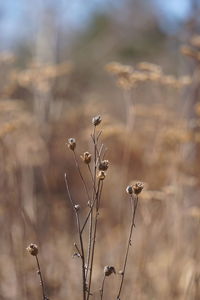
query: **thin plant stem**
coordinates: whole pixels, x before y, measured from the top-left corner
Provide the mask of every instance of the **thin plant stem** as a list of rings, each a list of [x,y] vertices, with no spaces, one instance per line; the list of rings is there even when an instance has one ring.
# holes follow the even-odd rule
[[[46,296],[44,282],[40,266],[39,260],[37,255],[35,256],[36,260],[38,269],[38,274],[40,278],[40,282],[42,290],[42,292],[43,300],[48,300],[50,299]]]
[[[94,126],[93,129],[93,133],[91,136],[92,139],[94,144],[94,167],[93,186],[94,190],[93,191],[93,203],[91,203],[91,206],[88,218],[90,217],[89,235],[88,250],[88,259],[87,264],[88,262],[87,269],[87,277],[89,273],[88,293],[87,299],[89,299],[91,286],[91,266],[90,261],[92,248],[93,230],[93,210],[95,203],[96,205],[98,195],[97,194],[98,191],[96,191],[96,183],[97,165],[97,161],[98,149],[96,143],[96,126]],[[94,233],[95,231],[95,226],[94,228]],[[100,138],[100,135],[99,136]],[[91,172],[91,169],[90,170]]]
[[[90,220],[89,227],[89,237],[88,246],[87,257],[87,261],[86,278],[86,282],[87,280],[88,274],[90,270],[89,267],[91,252],[92,233],[93,229],[93,214],[94,200],[93,203],[90,203],[90,207],[89,216]],[[89,163],[88,165],[88,169],[92,180],[93,186],[93,194],[92,198],[94,199],[94,194],[96,194],[96,189],[95,185],[94,180],[91,169]],[[86,224],[87,222],[87,217],[86,219]]]
[[[79,239],[81,251],[80,252],[82,264],[82,284],[83,300],[86,300],[86,286],[85,269],[85,257],[83,241],[81,230],[79,215],[78,211],[75,207],[69,188],[66,172],[65,174],[65,180],[68,196],[73,208],[76,218],[77,227]]]
[[[96,202],[96,196],[95,198],[96,192],[96,183],[92,174],[92,172],[90,167],[88,164],[89,172],[90,172],[93,184],[93,195],[92,197],[93,201],[94,202],[90,203],[90,209],[86,217],[84,222],[83,223],[81,230],[81,234],[82,233],[87,223],[89,218],[91,215],[93,209]]]
[[[94,257],[95,249],[96,238],[97,230],[97,226],[99,211],[99,197],[101,194],[101,193],[103,186],[103,181],[101,185],[101,180],[98,181],[98,186],[96,196],[97,197],[96,202],[96,210],[94,224],[94,230],[92,240],[91,253],[90,270],[89,276],[88,291],[87,300],[89,299],[90,295],[91,288],[91,284],[93,268]]]
[[[117,297],[117,300],[121,299],[120,298],[121,293],[124,281],[125,273],[127,264],[128,256],[131,244],[132,235],[133,229],[134,226],[135,228],[135,218],[138,202],[138,197],[136,194],[135,198],[135,200],[131,194],[131,205],[133,208],[131,224],[127,247],[125,256],[123,268],[122,270],[121,281]]]
[[[106,277],[105,273],[102,281],[102,285],[100,291],[100,299],[102,300],[103,298],[104,286]]]
[[[96,187],[96,175],[94,180],[92,173],[90,166],[88,164],[89,173],[90,173],[93,185],[93,193],[92,200],[93,198],[93,203],[90,203],[90,210],[88,216],[90,218],[89,231],[89,236],[87,258],[87,262],[86,277],[86,281],[88,276],[88,275],[91,270],[90,269],[90,264],[91,252],[92,242],[93,224],[93,209],[97,198]],[[94,161],[96,166],[96,155],[93,156],[95,156]],[[93,136],[95,143],[95,130]],[[87,217],[84,224],[86,224],[88,219]],[[101,131],[100,134],[97,136],[100,137]],[[94,149],[94,150],[96,154],[96,149]],[[94,170],[94,174],[96,173]]]
[[[78,171],[80,177],[84,186],[89,202],[91,201],[89,194],[89,192],[85,181],[80,168],[77,158],[75,150],[73,152],[75,164]]]

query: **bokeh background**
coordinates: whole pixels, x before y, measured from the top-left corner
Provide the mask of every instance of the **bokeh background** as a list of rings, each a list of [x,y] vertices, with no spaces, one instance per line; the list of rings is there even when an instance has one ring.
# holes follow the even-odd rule
[[[196,0],[84,0],[67,1],[63,0],[8,0],[0,2],[0,203],[1,242],[0,249],[0,300],[41,299],[41,293],[34,259],[27,253],[26,248],[31,242],[38,244],[41,264],[50,300],[81,299],[81,275],[79,259],[73,257],[73,244],[77,237],[73,214],[67,196],[63,173],[68,173],[72,195],[81,206],[83,216],[87,209],[87,200],[70,151],[66,146],[67,138],[74,137],[77,142],[77,152],[91,151],[92,116],[101,114],[102,143],[107,147],[106,157],[110,162],[103,193],[98,232],[93,283],[93,299],[99,299],[99,290],[105,265],[113,265],[118,272],[122,267],[130,220],[130,209],[125,189],[134,179],[145,182],[145,189],[140,197],[133,240],[122,298],[132,300],[181,299],[200,300],[200,183],[199,178],[200,146],[200,1]],[[115,299],[120,275],[112,275],[106,283],[104,299]],[[92,193],[90,178],[86,167],[80,162],[81,169]]]

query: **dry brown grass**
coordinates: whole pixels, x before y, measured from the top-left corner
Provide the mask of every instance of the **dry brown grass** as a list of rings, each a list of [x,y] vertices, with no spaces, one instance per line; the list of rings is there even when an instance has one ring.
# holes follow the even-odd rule
[[[35,265],[26,252],[27,245],[32,242],[39,244],[41,264],[44,275],[49,299],[81,299],[81,275],[78,259],[72,259],[75,230],[70,204],[65,200],[66,196],[64,176],[66,169],[70,172],[71,191],[79,204],[84,207],[83,190],[72,161],[66,150],[65,143],[68,137],[73,136],[79,141],[78,146],[80,153],[90,150],[88,143],[90,128],[89,119],[98,112],[103,118],[103,142],[108,147],[107,155],[111,165],[105,184],[99,221],[93,278],[93,299],[98,299],[102,278],[102,270],[105,265],[113,265],[119,271],[122,267],[129,212],[125,190],[126,186],[133,180],[139,179],[145,182],[145,190],[141,196],[136,219],[137,227],[134,233],[134,242],[129,258],[122,299],[146,300],[155,299],[181,299],[196,300],[200,298],[200,241],[199,228],[200,224],[199,197],[199,102],[193,108],[188,101],[188,93],[192,96],[197,83],[195,78],[190,76],[178,78],[164,74],[161,67],[142,62],[134,68],[116,63],[108,65],[107,69],[114,74],[121,93],[118,99],[102,99],[98,102],[90,101],[74,104],[52,98],[54,76],[62,81],[65,71],[68,73],[69,67],[45,67],[42,72],[35,68],[34,75],[29,69],[16,73],[9,59],[1,58],[0,62],[4,67],[5,81],[1,83],[0,120],[0,164],[1,182],[0,221],[3,229],[1,233],[0,270],[0,299],[39,299],[41,296],[35,272]],[[111,277],[105,282],[104,299],[115,299],[121,276],[117,275]],[[5,96],[14,98],[19,85],[25,85],[30,94],[23,93],[20,99],[5,100]],[[48,83],[48,88],[38,87],[37,72],[45,79],[39,82]],[[196,59],[197,47],[194,53],[185,48],[183,53]],[[192,41],[192,47],[199,46],[197,38]],[[89,174],[82,168],[85,179],[89,181]],[[115,86],[110,86],[110,91],[114,90]],[[34,100],[30,103],[29,94]]]

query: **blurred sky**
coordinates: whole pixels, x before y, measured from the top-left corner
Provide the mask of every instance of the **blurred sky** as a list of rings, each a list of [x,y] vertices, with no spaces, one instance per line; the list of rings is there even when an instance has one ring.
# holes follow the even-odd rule
[[[62,0],[0,0],[0,49],[5,49],[10,47],[16,41],[32,35],[37,24],[37,18],[39,13],[48,1],[55,9],[59,16],[60,22],[64,22],[73,27],[80,27],[87,22],[90,16],[97,10],[107,9],[106,8],[108,4],[119,5],[123,4],[123,0],[74,0],[72,1]],[[156,8],[158,18],[162,29],[169,33],[173,30],[176,30],[177,25],[189,15],[190,11],[191,0],[148,0],[154,2]]]

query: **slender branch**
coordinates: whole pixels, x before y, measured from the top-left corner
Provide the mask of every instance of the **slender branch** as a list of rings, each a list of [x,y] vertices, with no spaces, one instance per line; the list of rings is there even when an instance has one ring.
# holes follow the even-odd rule
[[[80,177],[84,186],[89,202],[91,201],[89,194],[89,192],[85,181],[80,168],[77,158],[75,150],[73,152],[75,164],[78,171]]]
[[[124,281],[125,274],[127,263],[129,251],[131,245],[131,241],[132,237],[133,227],[135,227],[135,218],[138,202],[138,196],[136,195],[134,200],[133,195],[131,195],[131,206],[133,209],[132,214],[132,218],[131,223],[129,236],[128,241],[126,252],[125,256],[124,263],[121,276],[121,281],[117,297],[117,300],[120,300],[120,297]]]
[[[86,282],[87,280],[88,274],[90,270],[89,271],[89,266],[91,254],[91,244],[92,240],[93,224],[93,208],[95,203],[93,201],[92,205],[90,202],[90,210],[88,216],[89,218],[90,216],[89,232],[89,236],[87,256],[87,261],[86,278]],[[91,178],[93,185],[93,194],[92,198],[94,199],[94,195],[96,195],[96,191],[95,182],[93,176],[92,171],[89,164],[88,163],[88,168]],[[86,218],[85,222],[85,226],[86,225],[88,218]],[[84,227],[83,228],[84,230]]]
[[[46,296],[45,291],[45,289],[44,282],[41,270],[39,260],[37,255],[35,255],[36,260],[38,269],[38,272],[37,272],[40,278],[40,282],[42,290],[43,300],[48,300],[50,299]]]
[[[88,291],[87,300],[88,300],[90,296],[91,284],[93,268],[94,255],[95,249],[96,238],[97,228],[97,224],[99,212],[99,204],[98,206],[99,200],[99,196],[102,189],[103,183],[103,181],[101,185],[101,180],[99,180],[98,183],[97,191],[96,196],[96,210],[94,224],[94,230],[92,240],[91,253],[90,270],[89,276]]]
[[[100,299],[102,300],[103,298],[104,286],[106,277],[105,273],[102,281],[102,285],[100,291]]]
[[[82,286],[83,296],[83,300],[86,300],[86,286],[85,269],[85,258],[84,247],[83,242],[82,235],[80,227],[80,222],[78,210],[76,209],[72,198],[71,195],[69,188],[66,172],[65,174],[65,180],[68,196],[73,208],[74,212],[75,212],[77,227],[79,239],[81,250],[80,252],[82,264]]]

